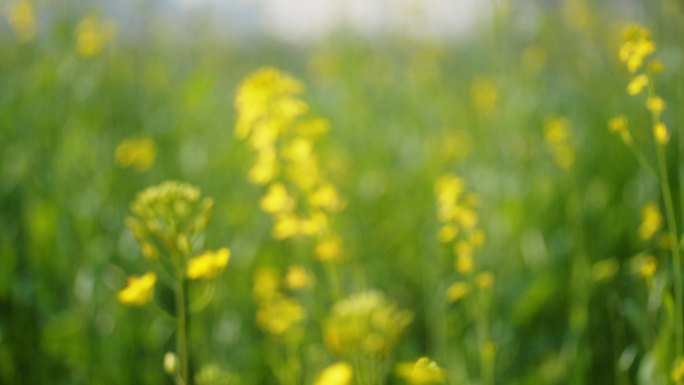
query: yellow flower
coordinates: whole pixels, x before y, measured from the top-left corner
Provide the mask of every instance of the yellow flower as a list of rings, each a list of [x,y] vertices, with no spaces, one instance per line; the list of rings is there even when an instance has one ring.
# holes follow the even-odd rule
[[[126,305],[133,306],[143,306],[150,302],[153,296],[154,288],[157,278],[156,274],[152,272],[148,272],[141,276],[131,276],[128,278],[127,285],[125,288],[118,292],[117,297],[118,301]]]
[[[609,130],[614,133],[619,134],[624,143],[631,144],[632,140],[631,134],[628,127],[628,123],[627,118],[623,115],[619,115],[609,120],[608,125]]]
[[[285,287],[291,290],[301,290],[309,287],[312,285],[313,281],[311,274],[303,267],[298,265],[294,265],[289,267],[284,278]]]
[[[653,127],[653,132],[654,138],[657,144],[661,145],[665,145],[669,142],[670,134],[665,124],[661,122],[657,122]]]
[[[276,336],[281,336],[288,332],[306,317],[306,310],[296,301],[289,298],[275,298],[274,300],[264,303],[257,312],[256,319],[258,326],[265,331]]]
[[[647,255],[640,261],[639,268],[639,275],[645,278],[652,278],[658,268],[658,262],[655,257],[651,255]]]
[[[144,137],[142,138],[136,138],[126,139],[118,145],[115,151],[115,162],[121,167],[132,167],[139,172],[143,172],[149,169],[156,159],[157,153],[157,148],[154,142],[151,138]]]
[[[641,212],[641,217],[642,221],[639,230],[639,234],[641,239],[646,240],[650,239],[655,233],[661,229],[662,225],[662,216],[659,207],[655,203],[649,202],[642,207]]]
[[[253,291],[254,299],[258,302],[266,302],[272,300],[278,296],[279,284],[279,274],[276,269],[268,267],[261,267],[256,271],[254,280]]]
[[[433,361],[426,357],[421,357],[415,362],[405,362],[397,364],[395,368],[395,373],[404,380],[407,384],[414,385],[420,385],[441,384],[445,382],[446,378],[446,371],[441,368]]]
[[[105,45],[115,37],[116,33],[116,25],[111,21],[101,21],[94,16],[87,16],[79,22],[76,28],[76,49],[78,54],[83,57],[90,57],[98,55],[103,49]]]
[[[192,280],[201,279],[207,280],[216,278],[225,268],[228,264],[230,255],[230,250],[227,248],[222,248],[216,251],[208,251],[198,256],[191,258],[188,263],[187,272],[187,277]]]
[[[342,203],[338,193],[334,186],[328,183],[319,187],[313,191],[309,198],[309,202],[313,208],[320,208],[325,210],[329,212],[335,212],[339,211],[342,207]]]
[[[274,214],[291,211],[294,205],[294,201],[290,196],[285,186],[281,183],[272,184],[260,201],[260,205],[263,210],[268,213]]]
[[[440,228],[438,235],[438,238],[439,242],[443,243],[447,243],[452,241],[453,240],[454,240],[458,233],[458,228],[452,225],[445,225]]]
[[[317,378],[314,385],[351,385],[353,375],[353,371],[351,365],[345,362],[340,362],[329,366],[322,371]]]
[[[457,301],[463,298],[469,294],[471,289],[470,284],[463,282],[454,282],[447,290],[447,299],[452,302]]]
[[[637,95],[641,93],[643,89],[649,84],[649,79],[645,74],[641,74],[634,77],[630,82],[627,87],[627,91],[629,95]]]
[[[654,115],[659,115],[664,111],[665,107],[665,103],[663,99],[661,97],[657,96],[652,96],[647,99],[646,104],[648,110]]]
[[[456,271],[462,274],[466,274],[472,272],[473,268],[473,248],[471,244],[465,241],[461,241],[456,244],[455,248],[456,256],[456,261],[455,265]]]
[[[643,27],[637,25],[633,25],[626,28],[623,32],[623,37],[624,41],[619,51],[619,59],[627,66],[628,70],[632,73],[636,72],[642,66],[644,59],[654,53],[656,48],[655,44],[650,38],[650,31]]]
[[[554,159],[557,166],[563,169],[569,169],[575,161],[575,151],[571,144],[571,133],[569,120],[563,117],[556,117],[547,121],[544,126],[544,137],[547,144],[554,156]]]
[[[259,151],[257,154],[257,160],[253,167],[249,171],[248,177],[251,182],[258,185],[262,185],[271,181],[275,176],[278,170],[278,164],[275,151],[271,149]]]
[[[334,235],[330,235],[320,239],[315,247],[315,253],[318,260],[323,262],[330,261],[336,261],[340,259],[342,254],[342,241],[338,236]]]
[[[273,237],[279,240],[291,238],[296,236],[300,234],[300,222],[298,218],[292,214],[286,213],[284,214],[280,214],[275,217],[275,223],[272,232]]]
[[[28,42],[32,40],[36,33],[36,23],[34,10],[32,5],[29,1],[21,0],[11,4],[9,8],[9,21],[16,34],[19,41],[24,42]]]

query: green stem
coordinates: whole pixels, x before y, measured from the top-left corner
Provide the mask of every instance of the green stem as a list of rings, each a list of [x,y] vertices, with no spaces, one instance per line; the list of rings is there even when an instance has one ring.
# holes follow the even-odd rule
[[[186,268],[186,256],[180,252],[176,252],[173,259],[174,263],[175,277],[175,282],[174,286],[176,319],[177,324],[176,337],[176,352],[179,362],[178,378],[181,385],[192,385],[189,361],[188,312],[188,282],[185,276]]]
[[[678,233],[671,190],[670,189],[669,179],[665,157],[665,150],[663,146],[657,144],[657,151],[658,163],[660,171],[660,179],[665,208],[666,219],[668,224],[668,229],[671,251],[673,259],[673,277],[675,296],[675,315],[674,319],[675,325],[675,349],[677,357],[681,357],[684,353],[683,348],[684,326],[682,322],[683,301],[682,294],[681,259],[677,235]]]

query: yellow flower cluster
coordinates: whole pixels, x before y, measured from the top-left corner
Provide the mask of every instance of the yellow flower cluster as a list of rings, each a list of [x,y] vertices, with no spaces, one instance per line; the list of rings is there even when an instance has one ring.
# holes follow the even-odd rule
[[[455,257],[454,268],[460,274],[465,275],[474,280],[473,282],[465,281],[454,282],[447,290],[447,296],[452,302],[469,295],[473,284],[482,289],[488,289],[492,287],[494,282],[494,277],[492,273],[484,271],[473,275],[475,269],[474,254],[484,243],[486,239],[485,233],[478,227],[479,217],[476,208],[479,202],[479,197],[471,192],[466,192],[463,180],[452,174],[447,174],[440,177],[435,184],[434,190],[437,202],[437,216],[441,226],[438,235],[439,242],[452,246]]]
[[[230,250],[227,248],[222,248],[216,251],[207,251],[198,256],[193,257],[188,261],[187,272],[187,277],[192,280],[202,279],[203,280],[210,280],[216,278],[225,268],[228,264],[230,255]]]
[[[155,161],[157,154],[157,148],[155,142],[150,138],[145,137],[141,138],[133,138],[122,141],[117,147],[115,151],[115,163],[121,167],[133,167],[136,171],[141,172],[147,171]]]
[[[644,240],[650,239],[662,228],[663,218],[657,203],[649,202],[642,206],[641,213],[641,223],[638,230],[640,238]]]
[[[673,367],[671,371],[671,380],[676,384],[681,384],[684,379],[684,357],[678,357],[675,361],[673,365]]]
[[[286,239],[304,236],[317,237],[316,256],[323,261],[334,261],[342,256],[341,240],[330,228],[328,216],[343,209],[344,204],[335,186],[327,180],[321,168],[314,148],[315,140],[328,131],[328,124],[324,119],[307,117],[308,105],[298,97],[304,87],[299,81],[274,68],[263,68],[246,78],[240,85],[236,99],[238,115],[235,131],[237,137],[248,141],[256,153],[256,161],[247,176],[253,183],[266,186],[264,194],[260,201],[260,208],[274,218],[272,234],[275,239]]]
[[[188,184],[174,181],[169,181],[156,186],[150,187],[138,194],[131,206],[133,216],[127,218],[126,223],[139,243],[143,254],[148,260],[156,260],[160,254],[159,250],[162,248],[172,253],[177,252],[188,254],[191,250],[190,240],[196,237],[205,230],[210,219],[214,199],[201,197],[200,190]]]
[[[443,384],[446,380],[446,371],[438,366],[435,362],[426,357],[421,357],[415,362],[405,362],[397,364],[395,368],[395,373],[405,381],[408,385],[420,385]]]
[[[413,317],[410,311],[402,310],[380,293],[375,291],[370,291],[353,295],[336,303],[324,324],[324,339],[326,344],[331,351],[339,355],[352,357],[361,354],[367,354],[377,357],[386,357],[397,342],[404,330],[411,322]]]
[[[143,306],[150,302],[153,296],[154,288],[157,278],[156,274],[152,272],[148,272],[141,276],[131,276],[128,278],[127,285],[125,288],[118,292],[117,299],[123,304],[131,306]]]
[[[351,385],[353,376],[353,370],[351,365],[346,362],[340,362],[329,366],[321,372],[314,383],[314,385]]]
[[[9,5],[8,20],[10,25],[16,34],[17,38],[20,42],[29,42],[35,37],[37,28],[36,27],[36,19],[33,6],[28,0],[18,0]]]
[[[662,72],[663,68],[662,63],[656,60],[652,60],[648,66],[644,66],[644,62],[656,51],[656,45],[651,39],[649,29],[637,25],[626,27],[623,33],[623,43],[619,51],[619,58],[625,65],[630,73],[635,74],[627,86],[627,93],[634,96],[642,94],[644,90],[648,90],[648,94],[645,105],[652,117],[653,122],[652,129],[652,134],[657,145],[664,145],[668,143],[670,138],[670,133],[666,125],[662,122],[661,117],[666,105],[664,100],[659,96],[655,94],[655,88],[650,74]],[[621,133],[625,131],[613,130],[609,123],[609,127],[613,131]]]
[[[311,276],[302,266],[291,266],[282,280],[279,271],[273,268],[263,267],[258,269],[255,275],[253,290],[253,295],[258,307],[256,318],[257,325],[264,331],[276,337],[283,337],[289,332],[294,330],[306,317],[306,310],[297,300],[286,296],[281,290],[281,282],[288,290],[300,290],[310,286],[312,282]]]
[[[97,55],[102,52],[106,44],[115,38],[117,32],[117,28],[113,21],[109,20],[103,21],[92,15],[82,19],[78,24],[75,31],[76,35],[76,52],[82,57],[92,57]]]
[[[553,154],[556,165],[562,169],[566,170],[571,167],[575,160],[575,150],[572,141],[571,125],[568,119],[564,117],[555,117],[546,121],[544,125],[544,138],[547,145]]]
[[[631,73],[634,73],[641,68],[645,59],[655,52],[656,46],[650,37],[650,31],[647,29],[638,25],[627,26],[623,32],[623,43],[619,51],[619,58],[626,66]]]
[[[629,129],[628,122],[627,118],[623,115],[618,115],[618,116],[611,118],[608,123],[608,127],[609,131],[616,134],[620,136],[624,143],[630,145],[633,143],[633,139],[631,133]]]

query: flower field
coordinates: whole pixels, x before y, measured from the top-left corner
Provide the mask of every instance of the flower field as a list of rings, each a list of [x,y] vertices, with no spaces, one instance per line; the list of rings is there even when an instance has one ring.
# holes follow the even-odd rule
[[[163,23],[164,1],[130,2],[138,14],[130,19],[112,16],[108,1],[0,0],[0,384],[349,385],[684,384],[684,291],[681,274],[684,239],[684,3],[677,0],[634,2],[570,0],[492,3],[489,16],[461,38],[429,37],[404,30],[366,35],[346,28],[304,43],[286,42],[272,36],[226,36],[199,12],[172,26]]]

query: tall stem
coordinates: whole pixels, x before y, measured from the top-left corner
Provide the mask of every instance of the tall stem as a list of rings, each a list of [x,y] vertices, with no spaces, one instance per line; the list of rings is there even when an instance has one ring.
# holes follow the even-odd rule
[[[178,252],[176,262],[176,279],[175,290],[176,312],[177,321],[176,340],[176,348],[179,361],[179,375],[180,385],[192,385],[190,372],[189,359],[188,312],[188,305],[187,280],[185,276],[185,265],[183,256]]]
[[[678,240],[678,233],[673,202],[665,156],[665,148],[661,145],[657,145],[658,167],[659,165],[661,187],[664,201],[666,218],[668,226],[668,233],[673,261],[673,275],[675,302],[675,315],[674,319],[675,325],[675,349],[677,357],[684,355],[683,347],[684,327],[682,319],[682,313],[684,308],[682,295],[681,258]]]

